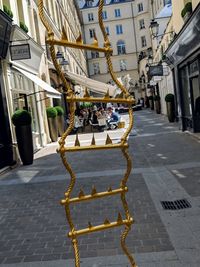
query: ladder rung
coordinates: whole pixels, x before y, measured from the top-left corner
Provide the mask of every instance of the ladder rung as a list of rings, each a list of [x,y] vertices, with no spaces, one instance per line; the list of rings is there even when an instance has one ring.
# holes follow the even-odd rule
[[[66,97],[66,101],[71,102],[92,102],[96,103],[94,102],[111,103],[109,102],[113,103],[117,103],[134,104],[135,102],[135,100],[133,99],[117,98],[97,98],[91,97],[79,98],[81,97],[74,98],[70,98]]]
[[[104,192],[100,192],[93,195],[87,195],[83,196],[70,199],[69,199],[68,203],[74,203],[83,201],[87,201],[92,199],[101,198],[107,196],[115,195],[119,193],[126,192],[128,192],[128,188],[126,186],[124,189],[120,188],[121,189],[116,189],[109,192],[109,191]],[[63,205],[65,205],[66,201],[67,200],[62,200],[61,203]]]
[[[97,51],[107,53],[111,53],[113,52],[112,48],[108,47],[109,48],[95,46],[93,45],[79,43],[71,42],[67,40],[48,39],[46,41],[48,44],[61,46],[65,46],[73,48],[82,49],[90,50],[93,51]]]
[[[127,220],[123,220],[120,222],[112,222],[108,224],[104,224],[96,226],[94,226],[83,229],[71,232],[68,233],[68,237],[77,236],[90,233],[93,232],[99,231],[115,227],[120,226],[127,224],[132,224],[133,222],[133,218],[128,219],[130,220],[125,219]]]
[[[125,144],[121,143],[120,144],[116,144],[100,145],[94,145],[82,146],[66,147],[62,148],[61,150],[65,152],[72,152],[88,150],[96,150],[111,149],[124,148],[128,148],[128,144],[126,142]],[[58,154],[60,151],[61,153],[60,149],[57,149]]]

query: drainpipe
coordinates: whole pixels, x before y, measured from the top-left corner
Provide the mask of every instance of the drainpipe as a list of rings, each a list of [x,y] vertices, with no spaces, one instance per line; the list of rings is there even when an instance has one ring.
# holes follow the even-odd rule
[[[136,32],[135,21],[134,20],[135,16],[134,18],[133,6],[131,2],[131,8],[132,14],[133,24],[134,34],[136,49],[136,54],[138,57],[138,48],[137,43]],[[137,62],[138,73],[139,75],[139,65]]]

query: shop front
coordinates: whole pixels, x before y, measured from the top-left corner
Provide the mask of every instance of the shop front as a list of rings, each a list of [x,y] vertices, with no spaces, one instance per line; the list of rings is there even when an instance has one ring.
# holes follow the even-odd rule
[[[176,91],[178,106],[178,116],[180,117],[182,124],[182,129],[183,131],[187,130],[195,132],[200,132],[200,3],[193,13],[191,17],[186,23],[177,37],[169,48],[166,53],[168,61],[173,71]]]
[[[12,26],[12,21],[5,13],[0,10],[0,170],[5,167],[8,166],[12,165],[14,163],[13,159],[12,146],[12,141],[9,120],[7,102],[3,76],[2,62],[4,61],[6,57],[9,44],[11,28]]]
[[[34,151],[36,151],[48,143],[48,134],[46,125],[47,125],[45,100],[47,99],[60,98],[60,93],[39,77],[43,68],[45,72],[45,65],[43,65],[42,59],[44,51],[42,47],[38,44],[19,27],[17,25],[13,25],[12,29],[11,38],[10,53],[4,65],[4,74],[6,82],[9,102],[9,107],[10,117],[17,109],[24,109],[30,112],[32,117],[32,127]],[[13,142],[16,141],[14,127],[12,127]]]

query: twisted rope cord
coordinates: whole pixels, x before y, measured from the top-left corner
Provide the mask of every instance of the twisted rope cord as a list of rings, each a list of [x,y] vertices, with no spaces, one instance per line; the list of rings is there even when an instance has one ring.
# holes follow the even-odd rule
[[[75,265],[76,267],[80,267],[80,258],[78,246],[78,242],[76,238],[73,238],[72,241],[73,246],[74,250],[75,258]]]
[[[127,256],[130,262],[132,267],[137,267],[135,262],[134,259],[129,251],[128,251],[125,241],[128,234],[131,229],[131,225],[126,225],[125,227],[125,231],[122,233],[121,238],[121,245],[124,252]]]
[[[128,136],[130,133],[133,126],[134,120],[133,115],[133,111],[131,105],[129,108],[129,125],[121,139],[123,143],[124,142],[125,143],[128,137]]]
[[[72,96],[73,92],[70,86],[65,77],[64,73],[62,71],[61,67],[58,63],[58,62],[56,58],[56,54],[55,50],[54,45],[50,44],[50,49],[51,57],[53,61],[53,63],[58,73],[58,74],[62,81],[64,85],[64,92],[65,90],[68,94],[68,95]],[[50,38],[49,40],[51,43],[51,39],[53,39],[53,38],[51,34],[49,37]]]
[[[70,94],[72,93],[72,89],[71,89],[69,84],[66,80],[64,74],[61,69],[61,68],[56,59],[56,55],[54,47],[51,43],[50,46],[51,57],[53,61],[55,67],[64,85],[64,91],[66,91]],[[38,6],[40,18],[42,22],[47,30],[49,41],[52,42],[50,41],[54,38],[54,34],[49,24],[44,15],[44,5],[43,0],[39,0],[38,2]]]
[[[125,87],[120,83],[116,77],[116,75],[114,74],[112,62],[110,57],[110,53],[108,51],[106,54],[106,58],[109,71],[111,76],[113,80],[125,95],[126,99],[127,98],[130,96]],[[102,32],[104,39],[104,43],[105,47],[110,47],[110,42],[104,26],[102,15],[103,8],[104,4],[104,0],[100,0],[99,3],[98,17],[100,28]]]
[[[121,245],[124,252],[127,256],[132,266],[132,267],[136,267],[135,261],[134,260],[127,248],[125,242],[127,236],[131,228],[131,223],[126,225],[125,229],[121,236]],[[106,58],[110,74],[113,80],[125,95],[126,98],[130,97],[130,96],[126,89],[117,79],[113,71],[112,61],[111,60],[110,55],[107,51],[106,56]],[[104,4],[104,0],[100,0],[98,13],[99,23],[103,36],[104,36],[105,46],[110,47],[110,43],[103,23],[102,14]],[[130,157],[126,149],[123,149],[122,151],[127,161],[127,170],[121,183],[122,188],[125,188],[128,178],[130,174],[132,165]],[[130,106],[129,111],[129,126],[127,130],[121,139],[122,143],[126,142],[128,136],[131,130],[133,125],[133,120],[132,109]],[[125,195],[125,191],[121,194],[121,198],[126,215],[126,219],[130,219],[130,215]]]
[[[41,20],[46,29],[47,29],[48,35],[53,35],[54,37],[54,34],[46,19],[44,15],[44,10],[43,12],[44,7],[43,0],[39,0],[38,2],[38,6],[39,14]]]
[[[132,162],[129,154],[128,153],[127,148],[123,148],[122,151],[125,158],[126,158],[127,166],[126,172],[122,181],[121,182],[121,187],[124,189],[126,186],[126,184],[130,175],[132,168]]]
[[[73,233],[75,229],[72,221],[71,216],[68,200],[72,191],[76,181],[76,177],[72,170],[72,169],[66,158],[64,149],[65,141],[67,137],[72,130],[74,125],[75,105],[74,103],[70,103],[70,114],[71,114],[69,126],[65,132],[62,136],[59,142],[60,146],[60,150],[59,150],[62,161],[66,169],[69,173],[71,178],[70,183],[67,190],[65,194],[66,202],[65,206],[66,216],[72,233]],[[67,92],[69,97],[73,97],[73,92],[69,84],[66,80],[61,68],[56,59],[56,53],[53,44],[51,44],[51,40],[53,40],[54,36],[54,34],[51,29],[46,19],[45,18],[43,8],[44,8],[43,1],[44,0],[39,0],[38,6],[39,10],[40,18],[47,30],[50,43],[50,49],[51,57],[53,61],[53,63],[64,85],[64,91],[66,91]],[[76,267],[80,267],[80,259],[77,239],[73,236],[72,242],[74,251],[75,259],[75,265]]]

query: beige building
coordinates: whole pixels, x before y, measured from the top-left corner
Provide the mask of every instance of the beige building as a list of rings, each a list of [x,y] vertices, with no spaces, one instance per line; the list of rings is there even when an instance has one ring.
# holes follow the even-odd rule
[[[30,111],[32,116],[32,125],[34,149],[36,151],[47,144],[50,140],[49,137],[47,120],[46,115],[46,106],[61,105],[64,107],[64,102],[61,92],[62,88],[62,84],[51,61],[48,45],[46,45],[46,40],[47,34],[45,29],[39,18],[37,1],[15,0],[0,0],[0,6],[2,17],[8,18],[12,18],[12,25],[10,39],[10,43],[6,57],[0,59],[2,71],[1,83],[5,89],[6,108],[8,115],[8,122],[10,126],[12,139],[10,142],[15,143],[15,132],[11,121],[11,117],[15,109],[24,108]],[[44,1],[45,9],[45,15],[57,38],[61,38],[62,27],[64,26],[70,40],[74,41],[81,31],[81,26],[78,8],[72,0],[54,1]],[[55,48],[61,57],[59,60],[64,70],[69,71],[83,75],[87,75],[86,59],[83,51],[60,47]]]
[[[113,54],[112,58],[113,68],[117,76],[120,77],[128,75],[134,84],[138,82],[138,57],[141,51],[145,52],[151,45],[148,27],[150,22],[149,13],[149,6],[148,1],[143,0],[129,1],[122,1],[108,0],[104,6],[103,15],[104,24],[113,49]],[[95,0],[93,4],[90,0],[87,4],[83,4],[80,9],[83,19],[84,36],[86,43],[91,44],[96,34],[100,45],[103,46],[103,38],[98,23],[98,2]],[[111,78],[108,72],[106,61],[104,55],[100,53],[88,52],[87,55],[89,75],[92,79],[98,80],[106,83],[110,81]]]

